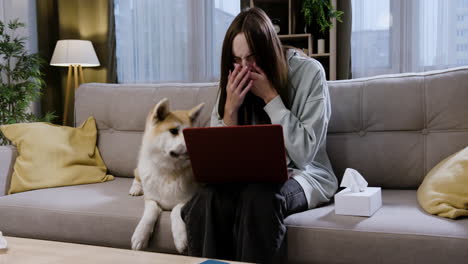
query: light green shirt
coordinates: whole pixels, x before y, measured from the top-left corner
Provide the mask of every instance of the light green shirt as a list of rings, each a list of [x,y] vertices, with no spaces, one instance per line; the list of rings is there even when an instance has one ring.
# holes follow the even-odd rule
[[[329,93],[325,73],[320,63],[313,59],[300,56],[295,50],[287,50],[287,57],[288,64],[289,96],[291,109],[286,108],[280,96],[278,96],[265,105],[264,110],[270,118],[272,124],[278,124],[282,125],[287,154],[288,172],[303,188],[308,204],[309,209],[329,201],[336,191],[338,187],[337,179],[334,173],[326,151],[326,141],[327,129],[331,113]],[[211,126],[225,126],[224,122],[218,113],[219,97],[211,115]]]

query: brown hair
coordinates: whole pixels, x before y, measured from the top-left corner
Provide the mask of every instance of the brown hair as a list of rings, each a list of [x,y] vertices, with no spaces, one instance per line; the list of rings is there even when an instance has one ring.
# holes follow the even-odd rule
[[[219,88],[220,96],[218,110],[219,115],[223,117],[227,93],[226,92],[229,71],[233,69],[233,64],[234,58],[232,52],[232,46],[234,38],[240,33],[244,34],[251,52],[255,55],[257,65],[263,70],[274,87],[279,93],[285,104],[288,102],[286,92],[288,81],[287,79],[288,69],[284,51],[280,41],[268,16],[263,10],[254,7],[241,12],[235,18],[227,30],[223,43],[221,61],[221,75]],[[249,93],[245,99],[243,105],[239,110],[239,124],[248,124],[247,120],[245,120],[244,116],[250,116],[251,113],[247,113],[249,108],[244,105],[255,103],[255,99]]]

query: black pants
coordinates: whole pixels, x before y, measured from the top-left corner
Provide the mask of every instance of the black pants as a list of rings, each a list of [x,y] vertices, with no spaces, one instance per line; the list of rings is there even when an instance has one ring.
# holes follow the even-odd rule
[[[282,184],[214,184],[203,187],[182,209],[182,217],[187,225],[188,245],[188,254],[192,256],[264,263],[271,263],[284,256],[286,228],[284,224],[284,218],[291,214],[307,210],[307,202],[302,187],[293,178]]]

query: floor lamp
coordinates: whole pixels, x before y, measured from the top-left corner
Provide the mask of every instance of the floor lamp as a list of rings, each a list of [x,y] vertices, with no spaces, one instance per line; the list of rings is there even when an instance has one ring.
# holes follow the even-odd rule
[[[78,88],[80,83],[85,83],[82,67],[95,67],[100,66],[100,64],[92,44],[91,41],[83,40],[59,40],[55,47],[50,64],[52,66],[68,67],[67,83],[64,108],[63,125],[67,124],[68,115],[71,93],[71,91],[75,92]],[[73,90],[72,87],[72,75],[73,77]]]

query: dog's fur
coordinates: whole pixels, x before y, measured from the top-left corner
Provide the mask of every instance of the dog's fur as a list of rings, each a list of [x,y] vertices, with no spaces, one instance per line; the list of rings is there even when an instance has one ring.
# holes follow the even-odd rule
[[[184,128],[191,127],[203,108],[203,103],[189,110],[169,111],[169,101],[165,98],[159,102],[149,114],[146,121],[146,125],[138,160],[138,165],[135,171],[135,178],[128,194],[135,196],[144,194],[145,206],[143,215],[132,236],[132,249],[139,250],[146,248],[156,222],[162,210],[171,210],[171,227],[176,248],[181,254],[186,249],[187,243],[186,227],[181,217],[181,208],[194,194],[198,190],[199,186],[194,180],[182,131]]]

